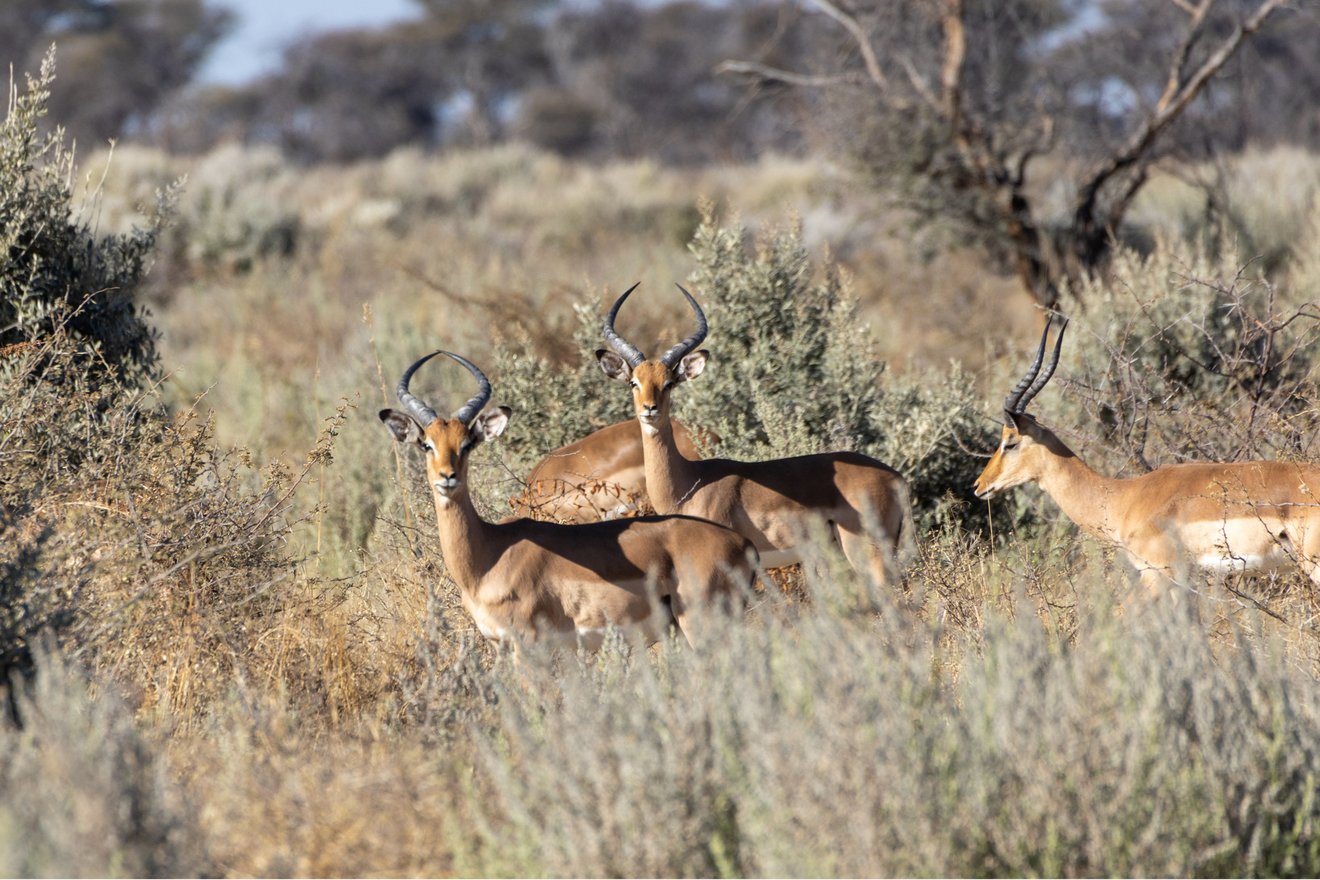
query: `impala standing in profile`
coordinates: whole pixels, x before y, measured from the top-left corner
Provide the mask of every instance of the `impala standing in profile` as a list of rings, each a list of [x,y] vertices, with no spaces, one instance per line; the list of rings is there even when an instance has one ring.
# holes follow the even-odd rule
[[[460,589],[462,601],[484,636],[495,641],[513,635],[530,641],[556,635],[597,649],[610,625],[638,632],[648,643],[659,639],[673,623],[692,644],[700,632],[703,619],[721,606],[737,609],[756,577],[757,555],[751,543],[734,531],[703,520],[680,516],[634,518],[571,526],[523,519],[495,524],[479,518],[469,494],[467,475],[469,454],[480,443],[502,434],[511,413],[505,406],[481,413],[491,394],[490,383],[478,368],[458,355],[438,350],[411,364],[398,384],[397,395],[407,411],[382,409],[378,416],[398,442],[416,445],[425,455],[428,481],[432,489],[446,567]],[[480,391],[447,420],[408,391],[409,382],[418,367],[440,353],[463,365],[476,379]]]
[[[1051,377],[1058,363],[1066,321],[1062,318],[1049,364],[1041,370],[1053,319],[1051,314],[1032,365],[1005,401],[1001,443],[974,485],[977,498],[988,499],[1023,483],[1037,482],[1071,520],[1087,532],[1120,546],[1152,592],[1167,585],[1181,566],[1220,572],[1268,569],[1296,563],[1315,583],[1320,582],[1320,468],[1304,463],[1265,461],[1173,464],[1133,478],[1113,479],[1100,475],[1085,464],[1053,433],[1025,410]]]
[[[693,335],[651,360],[616,333],[614,325],[619,309],[637,285],[620,295],[604,320],[604,336],[611,349],[595,352],[605,375],[629,385],[641,430],[647,491],[658,512],[695,515],[733,528],[754,542],[767,566],[782,566],[802,561],[801,546],[813,521],[823,521],[856,571],[869,573],[878,585],[892,582],[907,548],[915,545],[907,482],[888,465],[854,452],[836,452],[750,462],[721,459],[694,460],[683,455],[676,442],[670,412],[670,396],[675,387],[702,374],[709,352],[695,349],[706,336],[708,323],[699,305],[685,289],[679,287],[695,314],[697,328]],[[867,530],[878,529],[880,544]]]
[[[655,511],[646,492],[641,433],[637,420],[632,419],[610,425],[549,453],[531,470],[523,493],[510,500],[515,514],[566,523],[585,523],[626,516],[644,515]],[[700,453],[692,433],[682,423],[674,422],[675,441],[684,457],[699,458]],[[701,439],[708,444],[718,439],[708,432]]]

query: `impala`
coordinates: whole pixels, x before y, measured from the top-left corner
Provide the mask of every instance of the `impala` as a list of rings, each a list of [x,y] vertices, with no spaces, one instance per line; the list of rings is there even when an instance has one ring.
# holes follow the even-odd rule
[[[561,522],[594,522],[599,520],[655,512],[646,493],[640,427],[635,419],[610,425],[549,453],[529,474],[524,492],[510,501],[516,514]],[[700,454],[692,434],[682,423],[674,422],[675,440],[683,456],[697,458]],[[718,438],[706,432],[701,439],[708,443]]]
[[[512,412],[505,406],[482,412],[491,395],[491,384],[477,367],[459,355],[437,350],[413,363],[402,376],[395,393],[407,412],[384,408],[378,416],[398,442],[417,445],[424,453],[429,484],[432,488],[445,564],[459,588],[464,605],[485,637],[497,641],[511,635],[531,641],[546,636],[559,636],[598,648],[610,624],[640,633],[648,643],[658,640],[672,624],[692,643],[704,617],[721,605],[736,609],[755,578],[757,562],[754,547],[736,532],[703,520],[680,516],[636,518],[580,525],[568,525],[522,519],[496,524],[482,520],[473,505],[467,483],[469,455],[478,444],[501,435]],[[440,353],[464,366],[478,382],[479,392],[446,420],[408,391],[409,382],[419,367]]]
[[[753,541],[767,567],[802,562],[801,546],[813,521],[824,521],[854,570],[869,573],[879,585],[894,579],[901,556],[915,546],[907,483],[894,469],[856,452],[835,452],[750,462],[721,459],[693,460],[680,452],[669,413],[673,388],[702,374],[710,352],[695,349],[707,334],[707,319],[695,299],[679,285],[696,317],[697,329],[692,335],[652,360],[616,333],[614,324],[620,308],[637,285],[620,295],[604,320],[604,337],[610,349],[595,352],[605,375],[630,385],[636,414],[641,427],[647,491],[657,511],[698,516],[733,528]],[[878,530],[881,542],[873,540],[867,529]]]
[[[1050,315],[1033,364],[1005,400],[1001,443],[974,485],[976,496],[986,500],[1023,483],[1037,482],[1071,520],[1087,532],[1122,548],[1151,591],[1167,585],[1181,565],[1221,572],[1268,569],[1298,563],[1311,579],[1320,585],[1320,468],[1301,463],[1266,461],[1173,464],[1133,478],[1110,479],[1092,470],[1053,433],[1024,411],[1049,380],[1058,363],[1066,321],[1062,318],[1048,367],[1041,369],[1053,319]]]

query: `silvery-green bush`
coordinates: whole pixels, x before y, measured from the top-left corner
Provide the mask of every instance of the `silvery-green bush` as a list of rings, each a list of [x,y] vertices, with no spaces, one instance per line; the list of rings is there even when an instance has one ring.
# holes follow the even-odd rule
[[[499,693],[497,723],[472,730],[480,755],[469,796],[471,834],[455,842],[460,873],[566,876],[758,876],[1293,875],[1320,868],[1315,781],[1320,771],[1320,711],[1314,675],[1269,638],[1212,636],[1168,603],[1137,617],[1117,618],[1107,600],[1122,577],[1096,566],[1075,575],[1088,600],[1075,639],[1057,640],[1025,603],[1014,613],[988,613],[976,638],[942,636],[938,621],[915,618],[881,601],[878,617],[822,602],[788,620],[771,613],[731,624],[702,652],[668,649],[630,656],[614,652],[563,664],[555,675],[514,676],[508,664],[491,671]],[[826,597],[840,587],[839,573],[810,564],[812,593]]]
[[[827,260],[820,268],[812,264],[797,223],[769,232],[754,240],[736,225],[722,226],[708,206],[690,249],[698,265],[691,281],[711,323],[712,362],[701,379],[677,393],[687,418],[720,432],[732,457],[768,457],[847,449],[873,456],[900,471],[911,484],[916,512],[927,517],[946,499],[965,500],[983,462],[967,454],[966,448],[989,449],[993,442],[968,378],[954,364],[944,373],[927,373],[898,380],[889,374],[866,325],[859,321],[857,300],[839,270]]]
[[[114,683],[103,681],[96,697],[83,673],[59,654],[45,653],[32,680],[21,685],[12,700],[16,718],[0,720],[0,872],[6,876],[72,876],[145,877],[194,875],[215,870],[205,862],[197,822],[179,786],[168,774],[164,753],[136,727],[131,710],[114,694]]]
[[[174,238],[181,243],[185,258],[192,264],[228,271],[244,271],[264,257],[287,255],[293,251],[300,233],[300,221],[297,211],[281,193],[288,194],[295,176],[274,148],[244,148],[234,143],[219,147],[200,159],[189,175],[189,197],[181,201],[178,231]]]
[[[26,88],[15,92],[0,130],[0,350],[22,343],[40,343],[60,332],[74,347],[79,366],[89,374],[132,386],[150,377],[158,364],[154,332],[134,297],[148,264],[169,207],[167,194],[148,225],[125,235],[98,237],[87,221],[75,218],[71,203],[72,151],[65,146],[61,128],[44,134],[40,127],[54,78],[54,50],[45,57],[38,77],[27,79]]]
[[[708,205],[690,247],[697,268],[687,282],[708,316],[710,332],[702,346],[712,353],[704,375],[673,392],[675,417],[715,431],[721,438],[718,455],[749,460],[849,449],[873,456],[901,472],[910,481],[918,514],[928,517],[950,499],[964,501],[983,462],[965,452],[965,448],[990,449],[993,443],[967,377],[952,365],[946,373],[897,379],[889,375],[866,326],[857,319],[857,299],[834,264],[815,266],[804,244],[800,227],[793,223],[755,239],[736,222],[724,226]],[[514,406],[524,424],[511,429],[505,455],[510,472],[523,475],[547,451],[632,414],[627,391],[602,375],[591,351],[604,346],[600,327],[607,304],[578,305],[575,344],[583,354],[578,366],[562,372],[515,344],[502,347],[496,354],[497,395]],[[684,336],[692,325],[688,307],[678,291],[638,291],[630,302],[644,296],[669,298]],[[651,355],[679,340],[632,340]],[[973,523],[981,508],[958,507]]]

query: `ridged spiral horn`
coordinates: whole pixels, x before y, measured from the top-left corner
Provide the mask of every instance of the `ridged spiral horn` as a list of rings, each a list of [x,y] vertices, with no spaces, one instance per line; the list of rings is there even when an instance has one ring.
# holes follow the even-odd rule
[[[603,322],[603,335],[610,348],[626,360],[631,368],[635,368],[646,360],[646,356],[637,348],[617,334],[614,329],[614,325],[619,309],[631,293],[639,286],[639,282],[628,289],[618,297]]]
[[[1022,378],[1007,396],[1004,403],[1004,413],[1009,416],[1022,414],[1033,398],[1041,390],[1051,377],[1058,363],[1063,333],[1068,320],[1060,315],[1060,329],[1049,367],[1041,378],[1041,370],[1044,359],[1050,331],[1054,324],[1056,313],[1049,313],[1047,320],[1035,358]]]
[[[475,378],[479,387],[478,393],[472,397],[460,408],[451,417],[465,425],[470,425],[489,400],[492,393],[491,384],[482,371],[462,356],[446,351],[437,352],[443,354],[465,367]]]
[[[1068,322],[1068,318],[1059,315],[1058,330],[1055,344],[1048,364],[1038,377],[1025,392],[1018,404],[1019,412],[1024,411],[1034,398],[1046,385],[1056,370],[1060,357],[1063,338]]]
[[[410,392],[408,388],[410,380],[419,367],[424,363],[442,352],[438,350],[417,360],[405,371],[396,388],[396,396],[414,418],[424,427],[439,418],[437,412]]]
[[[671,348],[659,357],[659,361],[667,367],[672,369],[674,364],[696,348],[706,337],[708,330],[707,320],[701,308],[694,298],[682,285],[676,284],[688,302],[695,315],[697,328],[693,334]]]

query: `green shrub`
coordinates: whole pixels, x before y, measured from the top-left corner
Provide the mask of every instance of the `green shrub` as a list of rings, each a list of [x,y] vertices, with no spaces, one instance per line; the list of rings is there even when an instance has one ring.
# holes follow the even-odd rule
[[[154,333],[134,297],[163,224],[171,197],[166,194],[148,226],[126,235],[98,238],[86,222],[74,219],[70,204],[73,155],[64,145],[61,129],[43,135],[39,128],[54,77],[54,50],[45,57],[38,78],[28,78],[26,91],[14,96],[0,132],[0,353],[17,344],[39,342],[63,329],[76,349],[79,368],[131,386],[151,378],[157,363]]]
[[[525,476],[532,466],[551,450],[576,440],[595,430],[631,417],[631,411],[623,396],[602,373],[592,352],[603,346],[601,331],[602,314],[594,301],[574,305],[576,324],[573,334],[573,347],[582,354],[576,364],[565,368],[529,352],[520,339],[501,344],[494,353],[495,398],[514,407],[514,415],[508,434],[501,439],[500,458],[514,475]]]
[[[866,326],[857,319],[857,300],[839,271],[829,262],[817,273],[795,224],[763,236],[751,250],[745,229],[721,226],[708,204],[690,250],[698,265],[690,283],[710,322],[711,364],[700,379],[674,393],[675,417],[715,431],[722,439],[718,455],[751,460],[847,449],[874,456],[902,473],[912,486],[916,512],[928,522],[952,500],[956,515],[975,525],[984,509],[962,505],[982,464],[964,448],[990,449],[992,443],[967,376],[955,365],[945,373],[894,380],[887,374]],[[575,343],[583,355],[577,365],[559,376],[547,360],[526,354],[522,345],[500,347],[496,356],[497,395],[524,416],[524,431],[511,430],[503,458],[513,473],[523,474],[548,451],[632,414],[626,393],[603,377],[590,352],[603,346],[601,304],[579,304]],[[681,336],[690,331],[690,314],[678,291],[650,293],[670,298]],[[679,339],[633,341],[653,356]]]
[[[189,175],[189,197],[181,202],[178,232],[174,237],[180,243],[185,258],[189,264],[227,272],[246,272],[259,260],[272,256],[286,256],[292,253],[299,239],[300,221],[297,210],[290,204],[294,175],[274,148],[247,148],[228,143],[202,157]]]
[[[690,250],[698,264],[691,283],[710,320],[712,361],[703,377],[674,395],[680,416],[717,431],[724,439],[723,453],[735,458],[766,458],[848,448],[875,457],[902,472],[912,487],[915,512],[928,524],[942,504],[964,501],[982,464],[964,449],[989,449],[993,443],[968,377],[954,364],[946,371],[893,379],[879,358],[868,327],[857,319],[857,299],[838,269],[828,262],[818,271],[812,265],[797,224],[769,232],[749,248],[747,232],[735,227],[721,227],[708,205]],[[979,524],[982,508],[959,506],[960,514],[971,525]]]
[[[34,644],[46,636],[98,674],[115,674],[144,708],[163,704],[183,720],[194,718],[227,688],[231,676],[279,650],[278,676],[291,671],[312,701],[329,699],[329,677],[319,677],[316,664],[290,663],[290,646],[269,641],[291,606],[326,609],[339,595],[306,578],[297,592],[274,589],[292,578],[298,561],[289,547],[295,524],[310,512],[292,501],[313,468],[328,461],[342,411],[332,419],[299,471],[274,461],[259,474],[241,453],[224,453],[214,444],[212,423],[188,410],[171,419],[157,396],[154,333],[131,298],[148,262],[160,226],[121,237],[96,238],[88,227],[70,221],[68,177],[72,161],[57,132],[46,139],[36,134],[54,69],[49,55],[38,79],[13,100],[0,143],[0,330],[6,343],[0,362],[0,687],[13,672],[31,670]]]

